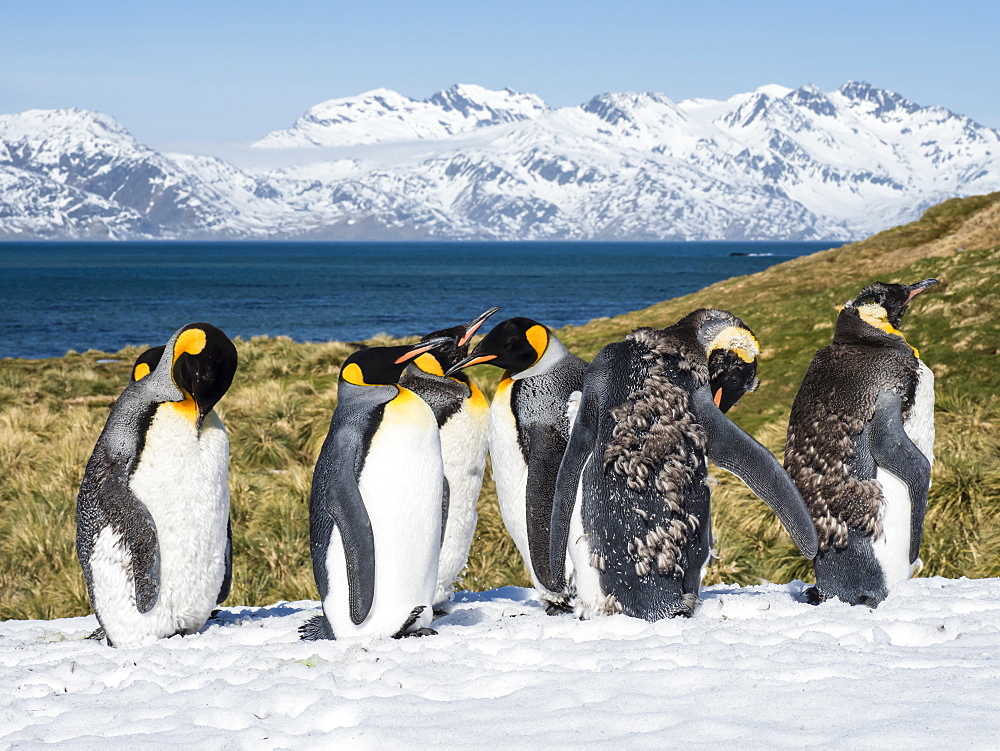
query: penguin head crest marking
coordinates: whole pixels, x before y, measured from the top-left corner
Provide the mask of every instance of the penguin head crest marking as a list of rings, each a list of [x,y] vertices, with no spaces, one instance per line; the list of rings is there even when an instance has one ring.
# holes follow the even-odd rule
[[[714,338],[707,349],[709,355],[716,350],[723,349],[733,352],[742,360],[747,363],[753,363],[761,353],[760,344],[752,332],[745,328],[733,325],[722,329]]]

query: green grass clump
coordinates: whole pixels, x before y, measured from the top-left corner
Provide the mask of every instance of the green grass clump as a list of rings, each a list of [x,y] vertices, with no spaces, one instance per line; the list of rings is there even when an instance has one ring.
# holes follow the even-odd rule
[[[883,232],[867,240],[786,262],[754,275],[738,277],[640,311],[558,331],[560,337],[574,352],[588,359],[638,326],[666,327],[697,307],[715,306],[735,312],[755,331],[764,348],[759,365],[761,387],[730,412],[730,417],[780,457],[792,400],[815,351],[830,342],[838,307],[873,280],[910,283],[932,276],[942,281],[913,302],[901,328],[937,377],[936,452],[922,552],[926,575],[1000,576],[1000,315],[1000,193],[950,201],[929,209],[919,221]],[[53,360],[0,360],[0,618],[44,618],[86,614],[90,608],[75,551],[75,499],[87,460],[113,402],[127,382],[131,364],[143,347],[130,347],[117,354],[73,353]],[[358,345],[338,342],[301,344],[279,337],[235,341],[241,360],[236,382],[217,408],[230,430],[234,580],[230,603],[253,605],[317,597],[309,557],[308,500],[313,468],[336,405],[336,384],[342,362]],[[774,515],[733,476],[715,469],[713,525],[720,557],[710,565],[705,583],[811,580],[811,564],[800,557]],[[479,590],[528,582],[524,566],[502,524],[488,473],[479,502],[480,518],[462,587]],[[493,367],[472,368],[472,377],[490,398],[500,373]],[[390,343],[389,337],[378,336],[368,343]]]

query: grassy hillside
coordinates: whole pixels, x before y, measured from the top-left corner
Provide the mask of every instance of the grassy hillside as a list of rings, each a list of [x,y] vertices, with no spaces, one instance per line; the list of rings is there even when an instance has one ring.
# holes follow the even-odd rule
[[[758,274],[735,278],[650,308],[558,332],[571,349],[586,358],[639,325],[667,326],[696,307],[715,306],[731,310],[752,326],[764,348],[759,370],[762,387],[730,412],[731,417],[780,456],[791,400],[814,352],[830,341],[838,307],[873,280],[907,282],[934,276],[943,282],[916,299],[901,328],[937,376],[937,447],[922,556],[926,575],[1000,576],[1000,357],[1000,193],[947,202],[931,209],[917,222],[887,231],[861,242],[781,264]],[[91,352],[42,361],[0,360],[0,618],[45,618],[89,612],[85,590],[74,550],[74,501],[83,469],[112,402],[127,381],[130,364],[141,349],[131,347],[115,355]],[[237,341],[241,362],[235,385],[218,407],[230,431],[235,565],[232,604],[267,604],[280,599],[316,598],[308,552],[308,496],[312,468],[333,412],[338,368],[353,347],[342,343],[300,344],[279,338]],[[751,583],[811,577],[811,571],[765,506],[725,473],[716,470],[714,525],[720,557],[709,568],[707,582]],[[474,590],[527,581],[519,559],[502,529],[491,483],[487,480],[480,502],[481,519],[464,585]],[[483,365],[472,374],[490,397],[498,371]]]

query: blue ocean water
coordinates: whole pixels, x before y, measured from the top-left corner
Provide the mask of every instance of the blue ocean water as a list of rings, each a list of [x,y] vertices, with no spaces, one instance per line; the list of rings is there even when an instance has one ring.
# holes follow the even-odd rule
[[[359,340],[381,332],[399,336],[416,335],[468,321],[493,304],[503,307],[494,320],[523,315],[557,327],[630,311],[697,290],[722,279],[759,271],[775,263],[831,247],[837,243],[621,242],[555,243],[429,243],[177,242],[117,243],[0,242],[0,305],[4,311],[0,337],[0,357],[38,358],[60,356],[70,349],[115,351],[128,344],[161,344],[179,327],[191,321],[210,321],[231,336],[286,335],[298,341]]]

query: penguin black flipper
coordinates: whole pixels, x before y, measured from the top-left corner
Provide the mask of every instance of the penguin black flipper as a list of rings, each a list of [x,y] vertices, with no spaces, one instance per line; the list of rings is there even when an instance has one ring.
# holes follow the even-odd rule
[[[554,425],[534,424],[528,430],[529,457],[525,501],[528,541],[531,564],[539,581],[552,591],[561,591],[553,586],[550,564],[550,529],[553,511],[553,502],[559,465],[552,462],[552,457],[562,457],[567,443]]]
[[[233,548],[231,518],[227,523],[227,541],[225,553],[225,569],[222,583],[216,604],[221,605],[228,597],[231,589],[232,579],[232,550]]]
[[[441,536],[441,546],[443,547],[444,543],[450,505],[450,485],[447,476],[444,476],[442,486],[442,513]]]
[[[915,562],[918,557],[927,502],[927,494],[930,483],[931,464],[905,432],[902,417],[903,401],[901,396],[890,390],[882,390],[877,398],[874,412],[868,427],[870,450],[876,465],[887,470],[897,477],[907,486],[911,507],[910,563]]]
[[[126,549],[134,585],[136,607],[140,613],[147,613],[155,606],[159,596],[160,576],[160,551],[155,523],[147,508],[133,493],[121,478],[128,474],[112,466],[113,460],[97,448],[91,462],[106,464],[103,468],[94,470],[89,465],[78,498],[78,548],[80,560],[85,562],[88,583],[90,579],[90,561],[99,533],[107,526],[111,526]]]
[[[701,425],[705,428],[707,440],[706,454],[715,464],[737,476],[774,511],[805,558],[813,559],[818,551],[818,541],[813,520],[796,486],[771,452],[726,417],[715,404],[709,386],[701,385],[692,394],[692,405]]]
[[[370,521],[358,484],[358,478],[362,464],[360,451],[364,442],[351,435],[351,431],[333,429],[323,447],[318,467],[329,468],[325,473],[318,472],[314,475],[310,506],[312,538],[310,546],[321,600],[325,600],[328,593],[327,553],[334,527],[339,530],[345,558],[349,595],[350,618],[358,626],[367,618],[374,600],[375,576],[375,551],[374,536]]]
[[[565,565],[572,516],[576,505],[580,478],[595,445],[598,425],[598,398],[596,387],[603,383],[603,372],[597,370],[604,361],[599,355],[587,371],[576,416],[571,428],[570,435],[557,476],[550,527],[550,569],[555,591],[562,591],[565,587]]]

